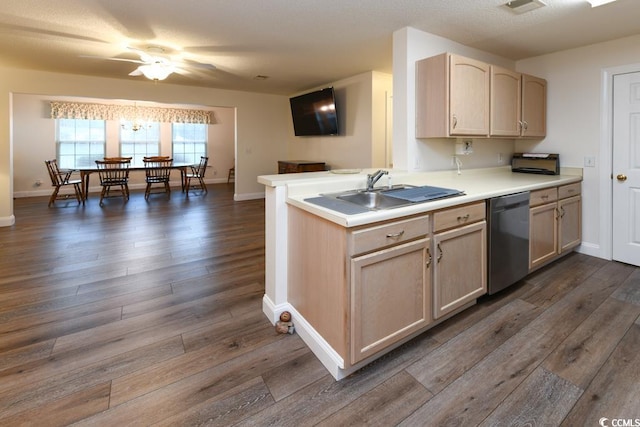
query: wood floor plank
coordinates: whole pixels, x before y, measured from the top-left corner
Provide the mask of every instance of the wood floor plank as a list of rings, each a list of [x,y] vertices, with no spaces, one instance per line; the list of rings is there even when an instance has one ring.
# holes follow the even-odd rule
[[[484,427],[531,426],[555,426],[559,425],[582,394],[582,390],[569,382],[556,375],[539,367],[512,393],[479,426]]]
[[[232,388],[237,384],[245,382],[260,375],[264,371],[287,361],[309,351],[298,337],[290,337],[266,345],[255,351],[243,354],[228,361],[205,370],[116,406],[112,405],[110,409],[94,416],[85,419],[79,425],[148,425],[175,415],[216,396]]]
[[[425,335],[421,335],[380,358],[348,377],[338,382],[329,376],[323,377],[314,383],[283,399],[257,414],[247,418],[237,425],[244,426],[262,426],[266,425],[291,426],[311,426],[340,410],[364,394],[370,391],[414,362],[422,353],[431,351],[438,343]]]
[[[367,426],[394,426],[431,398],[433,395],[403,370],[335,413],[316,424],[319,427],[350,426],[360,425]],[[398,400],[398,396],[403,397]]]
[[[247,417],[260,412],[274,403],[272,395],[260,377],[256,377],[197,405],[192,406],[188,410],[165,419],[153,425],[158,427],[165,426],[169,427],[178,426],[200,426],[200,425],[225,427],[230,426]]]
[[[640,305],[640,270],[636,269],[623,284],[623,285],[614,292],[612,296],[613,297],[622,301],[637,305]]]
[[[23,381],[12,378],[13,382],[0,393],[0,414],[6,416],[47,405],[51,402],[75,393],[88,387],[111,381],[117,378],[162,362],[185,353],[180,337],[175,337],[164,341],[147,346],[143,346],[126,353],[79,366],[75,366],[67,360],[63,360],[63,364],[49,363],[55,365],[49,369],[45,365],[38,371],[39,375],[31,375],[30,381]],[[29,369],[30,365],[24,368]]]
[[[40,420],[39,422],[47,426],[66,426],[75,422],[104,410],[108,408],[110,384],[107,382],[77,392],[45,405],[40,406],[28,412],[19,414],[6,418],[0,418],[0,423],[7,426],[32,425],[37,425],[33,420]]]
[[[265,327],[268,323],[265,319],[259,318],[254,313],[246,318],[237,318],[208,327],[199,329],[190,334],[185,334],[184,341],[187,352],[183,355],[118,378],[113,380],[111,405],[115,406],[179,381],[186,377],[194,376],[211,367],[215,367],[254,351],[259,352],[262,347],[280,342],[287,337],[275,334],[272,328]],[[233,328],[234,323],[242,322],[246,327],[242,331],[238,331]],[[302,348],[302,344],[298,343],[294,348]],[[298,341],[299,337],[291,337],[293,341]],[[203,339],[202,334],[206,334],[207,338]]]
[[[568,427],[577,426],[599,425],[599,420],[604,417],[610,419],[640,419],[640,374],[640,322],[636,322],[627,332],[610,357],[600,370],[561,425]]]
[[[546,369],[558,375],[583,389],[587,387],[600,368],[615,349],[621,339],[640,314],[640,306],[629,304],[609,297],[604,303],[600,306],[582,323],[577,327],[545,361],[542,366]]]
[[[508,395],[514,391],[551,351],[554,340],[553,336],[538,331],[530,327],[526,327],[458,378],[402,422],[400,426],[420,425],[427,421],[433,425],[475,425],[485,419]]]
[[[262,377],[275,401],[278,401],[298,391],[327,375],[327,371],[313,353],[308,353],[300,357],[278,367],[264,373]]]
[[[434,394],[438,393],[519,331],[538,315],[539,311],[536,306],[520,300],[515,300],[486,317],[475,325],[466,330],[411,365],[405,370]]]

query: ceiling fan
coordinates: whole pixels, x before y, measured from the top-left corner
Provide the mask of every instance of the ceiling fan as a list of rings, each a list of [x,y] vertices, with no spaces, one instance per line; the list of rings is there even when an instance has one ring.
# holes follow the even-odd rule
[[[127,49],[134,51],[139,55],[140,59],[132,59],[111,57],[101,58],[102,59],[140,64],[136,69],[128,74],[131,76],[139,76],[143,75],[148,79],[156,81],[163,80],[173,73],[186,74],[190,74],[189,68],[194,68],[208,70],[216,70],[215,64],[203,63],[191,60],[177,59],[173,59],[169,52],[163,47],[154,45],[141,48],[127,45]]]

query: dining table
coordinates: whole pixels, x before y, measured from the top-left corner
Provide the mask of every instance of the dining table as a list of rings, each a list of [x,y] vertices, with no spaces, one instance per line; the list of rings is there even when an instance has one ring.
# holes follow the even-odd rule
[[[86,201],[89,193],[89,183],[91,174],[99,172],[97,165],[92,167],[85,167],[77,168],[72,171],[80,172],[82,197],[84,201]],[[186,178],[187,170],[195,165],[192,163],[173,163],[167,168],[174,170],[179,170],[181,175],[181,184],[183,191],[186,184]],[[147,166],[134,166],[132,165],[127,167],[129,171],[143,171],[150,168]],[[157,167],[165,170],[166,166]]]

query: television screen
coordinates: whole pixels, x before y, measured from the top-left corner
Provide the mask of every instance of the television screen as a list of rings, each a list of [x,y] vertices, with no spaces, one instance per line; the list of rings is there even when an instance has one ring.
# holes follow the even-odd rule
[[[294,128],[294,134],[297,136],[309,136],[338,135],[338,123],[336,112],[334,91],[332,87],[290,98],[290,102]]]

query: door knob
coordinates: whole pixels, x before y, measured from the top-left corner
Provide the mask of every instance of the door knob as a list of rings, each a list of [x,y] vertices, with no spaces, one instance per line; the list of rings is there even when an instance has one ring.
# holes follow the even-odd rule
[[[616,177],[618,181],[622,182],[626,181],[627,177],[626,175],[622,174],[618,174]]]

